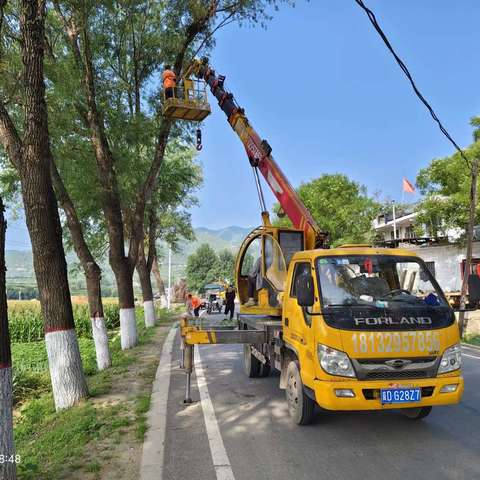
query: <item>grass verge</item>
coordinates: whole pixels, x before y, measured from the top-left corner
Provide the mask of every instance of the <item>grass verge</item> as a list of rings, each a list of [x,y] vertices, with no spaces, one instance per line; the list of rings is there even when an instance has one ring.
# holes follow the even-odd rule
[[[480,346],[480,335],[468,335],[470,336],[466,336],[462,341],[469,344],[473,345]]]
[[[150,329],[145,328],[141,309],[137,316],[139,341],[138,346],[127,351],[121,351],[119,331],[113,332],[110,344],[112,359],[112,367],[99,373],[96,369],[93,339],[80,339],[81,352],[90,392],[90,398],[81,404],[67,410],[55,412],[49,383],[48,368],[43,342],[13,345],[14,359],[17,363],[17,393],[22,393],[21,403],[15,413],[15,439],[17,452],[22,458],[17,470],[19,480],[48,479],[102,478],[102,471],[106,463],[112,463],[110,455],[114,446],[120,444],[123,436],[129,447],[132,439],[141,445],[146,429],[146,414],[150,405],[150,392],[158,361],[158,352],[164,329],[159,333],[159,325],[168,326],[172,321],[172,315],[164,311],[160,312],[158,325]]]

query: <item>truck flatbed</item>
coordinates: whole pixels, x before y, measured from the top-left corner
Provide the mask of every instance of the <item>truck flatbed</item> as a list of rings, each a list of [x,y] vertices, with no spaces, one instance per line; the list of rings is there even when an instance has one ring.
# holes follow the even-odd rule
[[[262,315],[238,314],[239,330],[251,330],[264,331],[266,338],[264,343],[270,343],[278,333],[282,328],[282,324],[281,317],[278,317]]]

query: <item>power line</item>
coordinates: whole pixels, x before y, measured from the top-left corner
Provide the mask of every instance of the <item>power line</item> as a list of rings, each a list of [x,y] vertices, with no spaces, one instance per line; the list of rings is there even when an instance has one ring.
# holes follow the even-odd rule
[[[464,152],[455,141],[443,125],[433,109],[417,87],[411,74],[405,64],[397,54],[392,46],[390,42],[378,23],[373,11],[366,6],[362,0],[354,0],[364,11],[367,15],[371,23],[391,53],[409,81],[416,95],[425,106],[443,134],[455,148],[466,162],[470,169],[471,168],[471,164]]]

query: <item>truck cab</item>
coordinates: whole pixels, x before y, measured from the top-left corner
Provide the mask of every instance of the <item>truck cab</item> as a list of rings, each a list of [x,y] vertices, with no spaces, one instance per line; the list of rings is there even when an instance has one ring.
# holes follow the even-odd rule
[[[298,251],[291,259],[282,304],[282,369],[281,384],[286,390],[290,412],[297,423],[307,423],[311,420],[314,403],[327,410],[378,410],[400,408],[410,418],[421,418],[427,415],[433,406],[459,403],[463,392],[463,379],[461,375],[461,352],[459,332],[454,313],[435,279],[422,260],[407,250],[377,248],[358,246],[348,246],[331,249]]]

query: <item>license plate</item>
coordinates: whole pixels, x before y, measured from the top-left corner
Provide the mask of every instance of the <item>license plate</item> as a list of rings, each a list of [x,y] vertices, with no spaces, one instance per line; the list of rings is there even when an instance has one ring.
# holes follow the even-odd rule
[[[402,403],[419,402],[421,399],[421,388],[393,388],[389,389],[381,389],[381,404]]]

